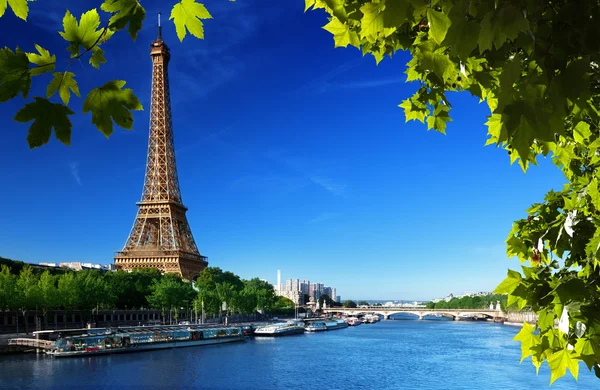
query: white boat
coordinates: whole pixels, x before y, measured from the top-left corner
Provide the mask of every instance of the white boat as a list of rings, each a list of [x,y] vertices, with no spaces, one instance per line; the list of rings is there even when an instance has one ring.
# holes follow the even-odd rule
[[[326,331],[329,329],[328,328],[324,322],[319,322],[313,321],[315,322],[310,322],[305,328],[306,333],[307,332],[313,332]]]
[[[355,317],[350,317],[346,319],[346,324],[347,322],[348,326],[357,326],[362,324],[361,320]]]
[[[332,330],[344,328],[348,327],[348,323],[341,319],[337,319],[333,318],[335,319],[328,319],[325,323],[327,330]]]
[[[276,337],[304,333],[305,327],[296,322],[291,321],[289,322],[272,324],[259,327],[254,331],[254,336],[261,336]]]

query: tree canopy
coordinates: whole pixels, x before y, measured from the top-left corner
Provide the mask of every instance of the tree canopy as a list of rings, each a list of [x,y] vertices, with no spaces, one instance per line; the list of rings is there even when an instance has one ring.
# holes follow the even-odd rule
[[[511,163],[517,162],[525,172],[541,156],[550,156],[555,166],[564,173],[567,183],[562,191],[549,191],[544,199],[527,210],[527,217],[515,222],[507,240],[507,256],[517,256],[524,264],[521,271],[511,271],[495,292],[508,294],[508,304],[531,308],[540,316],[537,326],[526,325],[516,339],[522,342],[523,358],[530,357],[537,370],[545,360],[552,371],[551,383],[569,370],[574,377],[578,376],[577,362],[581,360],[600,377],[600,188],[600,133],[599,129],[600,51],[600,5],[598,0],[569,1],[564,0],[305,0],[306,9],[324,10],[329,21],[322,27],[333,35],[335,47],[354,47],[374,57],[377,63],[401,50],[409,52],[411,57],[406,69],[407,81],[416,83],[416,93],[398,105],[404,109],[406,120],[417,120],[444,134],[451,119],[451,93],[467,92],[486,103],[491,113],[487,118],[488,144],[505,150]],[[558,319],[564,325],[556,329],[552,326]]]

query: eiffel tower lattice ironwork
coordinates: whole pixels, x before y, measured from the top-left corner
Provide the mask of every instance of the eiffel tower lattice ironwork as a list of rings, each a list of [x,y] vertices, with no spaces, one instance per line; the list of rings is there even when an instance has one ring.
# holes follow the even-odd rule
[[[144,186],[141,201],[137,203],[139,209],[130,234],[123,249],[117,253],[114,260],[116,268],[128,271],[138,268],[155,268],[165,273],[177,273],[185,279],[194,279],[208,264],[205,256],[200,255],[193,237],[185,214],[187,210],[182,203],[175,159],[168,78],[168,64],[170,57],[169,49],[162,39],[159,15],[159,31],[157,40],[152,43],[150,54],[153,66],[152,79],[152,89],[148,151]]]

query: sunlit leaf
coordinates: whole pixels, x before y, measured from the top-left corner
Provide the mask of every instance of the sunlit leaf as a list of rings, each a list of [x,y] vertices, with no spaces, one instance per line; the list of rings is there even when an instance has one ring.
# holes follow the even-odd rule
[[[37,66],[30,70],[31,75],[34,76],[40,75],[47,72],[53,72],[55,68],[56,59],[56,55],[51,55],[49,51],[36,44],[35,43],[35,47],[39,54],[33,53],[27,53],[27,57],[29,61]]]
[[[54,78],[47,87],[46,96],[48,98],[52,97],[57,90],[62,101],[63,101],[64,105],[68,105],[70,98],[70,92],[72,92],[79,97],[81,97],[77,83],[74,78],[75,74],[68,72],[58,72],[54,74]]]
[[[206,19],[212,19],[212,17],[203,4],[198,3],[194,0],[184,0],[174,5],[169,19],[174,21],[177,35],[180,41],[183,41],[186,35],[186,29],[191,35],[204,40],[204,31],[203,24],[201,20]]]
[[[116,30],[120,30],[125,28],[129,24],[128,32],[133,40],[135,41],[137,37],[137,33],[142,29],[142,24],[147,13],[138,0],[105,0],[100,7],[103,11],[108,12],[113,14],[109,21],[109,28]]]
[[[131,110],[143,110],[142,105],[131,89],[122,89],[127,82],[119,80],[115,80],[109,82],[98,88],[96,88],[89,92],[83,104],[83,113],[92,112],[92,122],[107,138],[113,133],[113,121],[119,126],[126,129],[131,129],[133,124],[133,118]]]
[[[0,17],[3,16],[8,6],[10,6],[14,14],[19,18],[25,20],[27,19],[28,13],[29,8],[28,7],[27,0],[0,0]]]

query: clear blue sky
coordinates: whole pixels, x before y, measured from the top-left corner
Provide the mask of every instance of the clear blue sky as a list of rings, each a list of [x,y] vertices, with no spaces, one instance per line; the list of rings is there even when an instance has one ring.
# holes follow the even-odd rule
[[[448,136],[428,131],[420,122],[406,123],[398,104],[418,87],[405,83],[406,53],[378,65],[355,49],[334,49],[332,36],[320,27],[327,22],[324,12],[303,13],[304,1],[239,0],[235,3],[214,0],[206,2],[215,19],[206,22],[204,42],[188,36],[182,44],[177,41],[172,23],[165,23],[163,36],[171,48],[170,83],[179,179],[190,225],[201,253],[209,257],[209,263],[248,278],[256,276],[276,282],[276,269],[282,269],[282,278],[301,278],[333,285],[344,299],[426,299],[469,291],[492,290],[519,261],[506,259],[504,241],[513,220],[523,217],[525,209],[550,189],[562,186],[563,176],[546,160],[525,175],[518,166],[510,166],[506,152],[485,145],[487,108],[465,94],[451,96],[454,121],[448,127]],[[0,168],[0,256],[29,261],[83,261],[111,263],[114,252],[122,247],[132,226],[142,189],[148,130],[148,110],[134,113],[134,131],[118,129],[108,141],[91,123],[91,116],[81,114],[81,100],[73,96],[70,106],[74,108],[72,146],[66,147],[53,138],[48,146],[29,151],[26,140],[28,126],[11,121],[23,102],[21,97],[0,106],[1,147]],[[169,15],[169,8],[158,1],[144,1],[149,16],[135,44],[126,33],[117,34],[104,47],[108,61],[99,72],[86,63],[73,65],[82,94],[111,79],[124,79],[149,109],[151,64],[148,45],[156,36],[155,12]],[[32,3],[29,24],[16,19],[9,10],[0,21],[1,45],[31,51],[35,42],[59,55],[62,70],[67,60],[66,44],[57,33],[66,7],[77,16],[101,1],[74,1]],[[31,96],[43,95],[47,81],[35,79]]]

